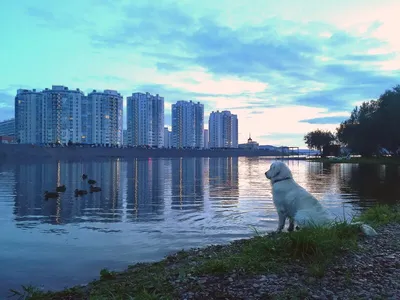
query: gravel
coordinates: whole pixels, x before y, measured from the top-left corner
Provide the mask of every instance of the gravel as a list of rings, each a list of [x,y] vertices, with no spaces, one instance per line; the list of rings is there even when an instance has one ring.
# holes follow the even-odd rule
[[[299,262],[285,267],[279,274],[266,274],[245,276],[233,273],[220,276],[189,277],[183,282],[178,280],[172,283],[179,292],[181,299],[244,299],[248,300],[257,299],[382,299],[400,299],[400,224],[389,224],[378,229],[378,236],[362,240],[359,244],[359,249],[355,252],[349,252],[337,258],[334,263],[328,266],[324,275],[320,278],[311,275],[308,266]],[[201,251],[200,255],[207,255],[204,249],[193,250],[190,255],[195,255]]]

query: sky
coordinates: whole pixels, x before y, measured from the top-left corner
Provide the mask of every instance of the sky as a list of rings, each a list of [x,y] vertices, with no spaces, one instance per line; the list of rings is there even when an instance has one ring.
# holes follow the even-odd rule
[[[398,33],[400,0],[297,0],[204,0],[200,1],[184,0],[130,1],[108,0],[18,0],[3,0],[0,15],[0,120],[11,118],[14,113],[14,97],[18,88],[41,89],[55,85],[65,85],[72,89],[79,88],[87,93],[92,90],[116,89],[125,97],[135,92],[148,92],[165,97],[165,121],[167,126],[171,125],[171,105],[179,100],[195,100],[205,105],[205,128],[208,128],[208,116],[214,110],[229,110],[239,116],[239,142],[245,142],[249,135],[261,144],[305,147],[303,137],[308,132],[315,129],[333,130],[350,115],[352,109],[364,101],[378,98],[380,94],[400,83],[400,39]]]

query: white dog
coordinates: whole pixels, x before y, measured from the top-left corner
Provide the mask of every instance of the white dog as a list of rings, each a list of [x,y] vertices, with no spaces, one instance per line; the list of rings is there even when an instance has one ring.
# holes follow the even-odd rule
[[[295,222],[299,225],[304,227],[315,226],[322,226],[330,224],[331,222],[328,211],[324,209],[318,200],[301,186],[296,183],[288,166],[280,160],[272,163],[269,170],[264,175],[271,181],[272,189],[273,201],[278,213],[279,218],[279,222],[277,231],[280,232],[284,229],[286,219],[289,218],[289,224],[288,231],[293,231]],[[370,236],[378,234],[373,228],[365,224],[358,223],[354,223],[354,225],[359,225],[363,233]]]

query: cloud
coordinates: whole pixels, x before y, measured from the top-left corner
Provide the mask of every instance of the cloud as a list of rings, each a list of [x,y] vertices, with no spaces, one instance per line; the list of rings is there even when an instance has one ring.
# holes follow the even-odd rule
[[[80,60],[76,61],[74,56],[68,60],[68,75],[59,58],[69,55],[64,53],[48,61],[48,65],[58,65],[63,72],[57,72],[49,67],[42,77],[44,82],[34,81],[41,86],[51,85],[47,80],[61,80],[62,84],[75,86],[83,89],[116,89],[126,97],[133,92],[148,92],[165,97],[167,115],[171,104],[179,100],[199,101],[205,105],[206,120],[210,111],[228,109],[238,115],[242,142],[251,131],[254,137],[293,144],[295,140],[302,144],[302,135],[317,126],[331,130],[340,118],[348,112],[361,100],[377,98],[383,91],[399,83],[400,73],[398,38],[390,38],[387,23],[387,14],[373,15],[375,4],[363,5],[363,15],[356,4],[343,3],[315,8],[311,3],[291,4],[291,10],[283,9],[290,2],[255,0],[250,6],[239,0],[234,2],[205,0],[188,5],[187,2],[170,0],[151,2],[145,0],[129,1],[91,0],[89,5],[79,1],[60,4],[50,2],[46,5],[24,8],[34,29],[54,33],[59,44],[57,51],[73,51],[62,45],[79,45]],[[398,24],[398,18],[391,12],[389,24]],[[75,32],[79,32],[79,39],[74,42]],[[74,60],[78,67],[72,67]],[[72,72],[78,74],[71,77]]]
[[[298,121],[300,122],[312,124],[337,124],[337,125],[344,121],[344,120],[348,118],[348,116],[344,117],[345,116],[332,116],[328,117],[323,117],[308,119]]]
[[[171,72],[182,69],[182,64],[201,67],[209,74],[214,74],[216,89],[224,89],[223,84],[215,78],[234,76],[244,81],[265,83],[274,88],[274,93],[281,93],[282,98],[291,98],[295,92],[294,101],[299,100],[299,104],[309,103],[313,105],[318,101],[312,93],[301,93],[298,83],[326,85],[326,91],[321,91],[325,105],[334,109],[341,107],[348,95],[338,93],[342,90],[333,88],[338,85],[342,88],[353,89],[356,97],[368,97],[364,85],[369,85],[366,90],[373,91],[373,95],[393,85],[398,74],[380,73],[375,64],[387,59],[395,57],[396,53],[382,54],[369,54],[368,50],[383,47],[388,43],[367,35],[380,26],[380,22],[374,22],[362,37],[342,31],[334,26],[315,22],[304,23],[271,18],[266,19],[262,24],[236,28],[224,25],[206,16],[198,17],[188,15],[179,5],[163,6],[125,6],[126,18],[117,23],[111,33],[93,34],[92,39],[94,45],[108,49],[133,47],[145,57],[157,57],[160,61],[155,61],[155,66],[158,70]],[[151,11],[151,17],[142,18],[144,11]],[[176,87],[184,89],[174,82]],[[330,32],[327,36],[324,32]],[[276,28],[281,29],[280,33]]]
[[[250,114],[263,114],[263,111],[251,111]]]

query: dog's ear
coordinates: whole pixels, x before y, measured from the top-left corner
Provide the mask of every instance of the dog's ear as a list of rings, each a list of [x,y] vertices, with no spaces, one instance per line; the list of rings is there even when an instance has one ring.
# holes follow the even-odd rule
[[[272,170],[271,174],[272,172],[271,176],[272,174],[271,178],[273,178],[279,175],[281,171],[281,169],[279,165],[275,163],[274,162],[271,166],[271,172]]]

